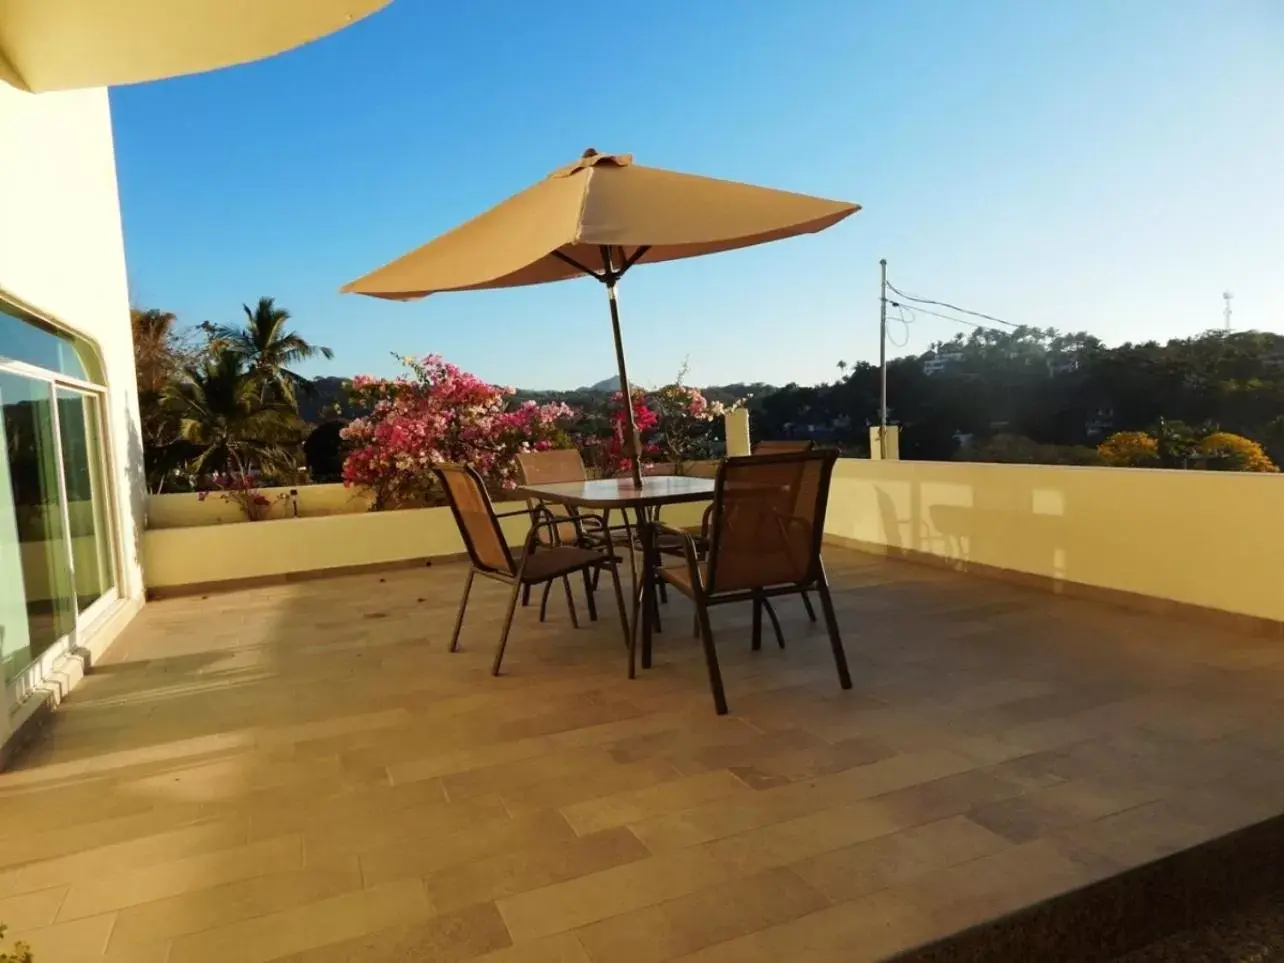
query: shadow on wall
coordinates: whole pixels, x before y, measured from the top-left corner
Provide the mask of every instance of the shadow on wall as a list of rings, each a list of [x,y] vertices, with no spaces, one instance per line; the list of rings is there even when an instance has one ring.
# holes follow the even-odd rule
[[[129,488],[129,498],[132,509],[133,521],[132,531],[121,533],[126,544],[125,551],[127,565],[141,566],[143,534],[146,526],[146,508],[147,486],[143,444],[138,427],[133,419],[128,419],[127,458],[125,474]],[[132,556],[128,547],[132,545]]]
[[[1208,471],[926,462],[879,462],[845,459],[836,470],[827,523],[828,534],[896,552],[929,555],[959,569],[984,567],[1194,605],[1284,622],[1284,598],[1279,591],[1279,573],[1284,567],[1284,478],[1275,475]]]
[[[1069,523],[1067,493],[1061,488],[1033,485],[1006,485],[1002,489],[958,483],[926,483],[910,481],[892,489],[885,485],[874,486],[884,544],[894,551],[926,554],[949,561],[953,567],[964,571],[970,563],[979,563],[1042,575],[1058,580],[1073,579],[1065,531]]]

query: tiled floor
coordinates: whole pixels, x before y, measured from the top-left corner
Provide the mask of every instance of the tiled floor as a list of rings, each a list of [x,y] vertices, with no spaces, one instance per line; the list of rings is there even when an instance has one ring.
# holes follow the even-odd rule
[[[873,960],[1284,809],[1284,645],[834,549],[828,555],[856,688],[839,690],[825,639],[793,600],[779,603],[790,647],[749,651],[748,611],[714,611],[732,715],[715,717],[685,602],[668,605],[654,669],[629,682],[616,628],[607,623],[573,632],[557,595],[546,626],[521,611],[501,679],[487,674],[504,589],[481,583],[460,654],[444,650],[463,573],[457,565],[314,582],[150,604],[14,771],[0,777],[0,919],[34,946],[38,963],[213,963],[479,960],[488,963],[618,963]]]

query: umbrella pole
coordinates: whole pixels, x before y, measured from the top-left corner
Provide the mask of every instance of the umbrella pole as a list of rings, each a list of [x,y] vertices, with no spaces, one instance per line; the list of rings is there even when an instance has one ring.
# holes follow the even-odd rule
[[[616,290],[616,279],[608,275],[606,282],[614,340],[615,351],[625,410],[626,443],[630,451],[630,464],[632,479],[637,488],[642,488],[641,461],[641,448],[632,405],[631,386],[627,373]]]

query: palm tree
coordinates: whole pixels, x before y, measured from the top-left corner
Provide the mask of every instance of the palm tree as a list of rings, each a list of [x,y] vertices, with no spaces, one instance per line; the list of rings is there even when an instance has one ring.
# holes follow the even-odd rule
[[[311,344],[295,332],[285,328],[291,316],[287,310],[277,307],[272,297],[261,297],[254,308],[243,304],[246,320],[244,328],[235,328],[227,325],[211,326],[207,330],[216,348],[225,348],[243,360],[249,376],[258,386],[263,400],[274,397],[297,410],[297,395],[300,388],[309,393],[314,390],[311,381],[293,370],[293,366],[318,356],[331,359],[334,353],[330,348]]]
[[[173,376],[176,368],[181,366],[175,328],[177,319],[175,314],[157,309],[142,309],[132,308],[130,314],[139,393],[160,392]]]
[[[180,437],[198,450],[188,466],[195,475],[223,469],[231,472],[242,486],[249,484],[252,470],[277,473],[292,469],[300,431],[300,423],[293,407],[285,401],[263,398],[260,384],[249,374],[239,352],[224,348],[199,367],[191,366],[185,369],[182,379],[166,390],[165,404],[178,420]]]
[[[153,308],[131,308],[130,313],[137,383],[144,468],[149,490],[159,493],[182,465],[187,455],[186,447],[180,439],[176,417],[165,406],[164,397],[168,388],[182,377],[184,369],[199,362],[201,350],[188,332],[178,328],[175,313]]]

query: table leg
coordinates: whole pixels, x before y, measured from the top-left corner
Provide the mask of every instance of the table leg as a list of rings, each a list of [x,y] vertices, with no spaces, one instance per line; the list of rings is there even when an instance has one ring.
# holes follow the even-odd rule
[[[644,669],[650,669],[652,662],[652,628],[655,611],[654,582],[654,559],[653,555],[654,535],[654,527],[648,518],[640,521],[642,552],[642,592],[641,609],[642,643],[641,664]]]

